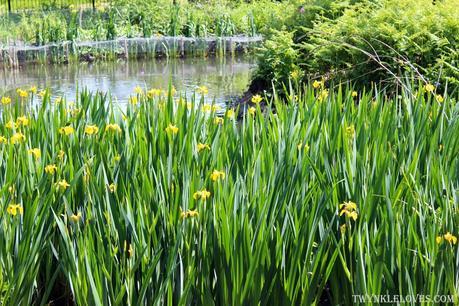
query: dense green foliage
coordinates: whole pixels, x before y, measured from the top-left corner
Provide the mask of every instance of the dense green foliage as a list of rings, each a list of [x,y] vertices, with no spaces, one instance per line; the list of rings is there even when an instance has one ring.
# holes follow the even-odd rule
[[[459,58],[459,1],[403,0],[343,1],[319,1],[311,0],[291,14],[282,36],[295,34],[291,42],[286,42],[285,46],[295,45],[299,56],[295,66],[300,66],[304,72],[305,80],[317,78],[336,79],[344,82],[352,81],[361,86],[378,83],[390,86],[403,84],[405,77],[413,77],[428,82],[437,83],[444,87],[448,84],[458,84],[459,80],[458,62]],[[286,61],[285,68],[292,71],[296,68]],[[277,34],[269,38],[272,42],[278,42]],[[270,52],[266,50],[260,58],[267,58]],[[278,67],[271,67],[273,73]]]
[[[48,91],[18,89],[16,97],[1,97],[0,125],[0,305],[42,305],[46,303],[88,305],[278,305],[356,304],[354,295],[428,296],[445,295],[450,304],[459,304],[458,238],[459,186],[459,105],[456,91],[458,83],[459,0],[389,0],[327,1],[181,2],[116,0],[109,6],[92,11],[43,11],[0,19],[0,39],[39,44],[69,40],[97,40],[156,35],[215,36],[264,34],[267,39],[259,53],[259,65],[254,80],[266,88],[274,84],[276,91],[252,97],[242,111],[205,104],[206,87],[201,87],[189,101],[174,91],[136,87],[127,105],[112,104],[107,95],[85,92],[71,99],[52,99]]]
[[[300,54],[299,50],[295,47],[293,39],[293,33],[285,31],[272,30],[270,33],[271,38],[266,41],[259,51],[258,60],[258,64],[254,78],[254,82],[262,83],[264,87],[270,87],[277,84],[287,84],[291,78],[298,79],[303,75],[298,63]]]
[[[75,40],[80,41],[113,39],[117,37],[149,37],[156,35],[198,37],[244,35],[253,36],[264,32],[275,24],[282,24],[284,19],[283,10],[293,4],[264,0],[251,3],[223,1],[215,2],[194,2],[180,1],[174,6],[171,1],[160,0],[156,1],[137,0],[133,1],[117,0],[112,2],[107,6],[101,6],[95,12],[90,9],[82,10],[71,8],[57,10],[25,11],[19,15],[5,15],[0,18],[0,42],[5,43],[10,40],[41,45],[52,42],[59,42],[65,40]]]
[[[327,297],[334,303],[352,304],[352,294],[451,294],[458,301],[457,245],[452,235],[458,235],[459,131],[459,107],[453,98],[442,99],[421,89],[414,96],[409,92],[401,92],[396,100],[386,100],[382,94],[335,91],[320,87],[289,94],[286,101],[274,98],[275,111],[263,112],[255,103],[239,123],[230,109],[220,118],[211,105],[166,96],[159,90],[137,90],[124,112],[108,102],[104,96],[82,93],[75,102],[50,101],[49,93],[43,93],[42,105],[31,108],[26,97],[14,103],[5,98],[0,125],[0,280],[0,300],[7,305],[27,305],[56,298],[56,291],[63,300],[72,297],[78,305],[151,305],[155,304],[250,305],[259,304],[312,305]]]
[[[436,1],[435,5],[429,0],[385,0],[370,4],[354,6],[347,9],[341,17],[333,21],[321,20],[313,29],[310,36],[304,46],[306,51],[304,61],[307,70],[321,73],[330,72],[367,85],[373,82],[383,81],[390,83],[394,83],[396,77],[402,77],[407,74],[413,74],[417,77],[422,77],[433,82],[459,84],[459,1]]]

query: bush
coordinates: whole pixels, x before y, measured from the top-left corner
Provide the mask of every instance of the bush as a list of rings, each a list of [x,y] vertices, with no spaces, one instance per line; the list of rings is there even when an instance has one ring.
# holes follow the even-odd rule
[[[309,0],[305,2],[303,1],[297,4],[288,21],[288,26],[295,34],[295,41],[303,41],[307,36],[307,32],[311,29],[318,18],[325,18],[328,20],[333,20],[339,17],[343,14],[343,11],[351,5],[348,1],[322,0]],[[355,2],[359,2],[362,0],[354,1]]]
[[[264,44],[260,51],[258,58],[258,68],[256,72],[255,79],[256,81],[264,83],[264,85],[269,87],[271,85],[268,81],[272,81],[275,85],[286,84],[290,77],[299,78],[300,69],[297,64],[299,56],[299,49],[295,47],[293,40],[293,33],[283,30],[272,30],[270,37]]]
[[[459,51],[459,0],[437,1],[434,5],[431,0],[365,0],[336,2],[310,0],[304,3],[298,3],[285,14],[289,16],[284,28],[294,35],[286,35],[286,31],[276,32],[274,36],[269,35],[259,61],[259,67],[254,82],[258,82],[263,79],[286,83],[293,67],[300,67],[304,74],[304,80],[323,77],[330,80],[341,81],[353,81],[358,87],[370,86],[375,83],[391,87],[402,82],[405,77],[414,77],[422,81],[437,84],[443,90],[447,84],[454,85],[459,84]]]
[[[394,84],[394,80],[409,74],[428,82],[434,82],[459,84],[459,72],[457,68],[459,40],[459,0],[438,1],[434,4],[429,0],[384,0],[373,2],[368,1],[353,5],[343,11],[343,15],[335,20],[323,17],[309,31],[310,35],[301,48],[302,60],[306,71],[310,74],[314,73],[327,74],[331,77],[345,78],[358,81],[362,85],[368,85],[372,82],[380,82]]]
[[[299,43],[303,43],[308,37],[306,33],[310,31],[318,17],[326,18],[330,20],[341,15],[345,8],[350,5],[348,1],[337,2],[332,0],[308,0],[306,1],[290,1],[287,3],[282,3],[282,9],[278,16],[269,16],[261,14],[256,14],[258,22],[262,21],[271,27],[269,31],[259,25],[266,40],[263,47],[260,51],[258,58],[258,67],[250,89],[256,90],[261,87],[270,87],[272,84],[279,89],[286,85],[291,78],[300,79],[304,74],[300,66],[300,59],[305,58],[301,54],[304,50],[299,49]]]

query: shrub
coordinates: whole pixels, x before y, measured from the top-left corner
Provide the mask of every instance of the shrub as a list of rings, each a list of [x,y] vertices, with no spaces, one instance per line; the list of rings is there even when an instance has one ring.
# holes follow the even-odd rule
[[[322,1],[311,0],[304,2],[296,2],[285,10],[286,20],[282,32],[273,31],[274,36],[269,35],[259,61],[259,68],[255,76],[254,83],[264,79],[280,82],[277,87],[288,81],[288,74],[293,67],[300,67],[306,79],[319,78],[352,81],[359,87],[368,86],[374,83],[378,83],[390,86],[401,83],[402,79],[415,77],[423,82],[435,83],[443,91],[447,83],[454,85],[459,84],[459,71],[458,67],[459,55],[459,0],[443,1],[419,0],[390,0]],[[284,62],[285,57],[290,58],[290,54],[295,54],[295,63]],[[277,52],[273,49],[283,45],[287,47],[288,53],[284,54],[284,50],[281,46]],[[285,31],[293,33],[288,39]],[[279,38],[280,33],[286,37]]]
[[[302,51],[298,44],[300,42],[304,42],[307,37],[306,33],[313,27],[315,20],[321,16],[330,20],[341,15],[345,8],[349,6],[348,1],[338,2],[331,0],[322,1],[318,0],[309,0],[305,1],[290,1],[282,4],[282,9],[280,15],[276,16],[269,16],[261,14],[256,14],[258,26],[266,39],[258,57],[258,66],[251,88],[255,90],[261,87],[271,87],[271,80],[278,89],[286,85],[292,76],[299,79],[304,74],[299,65]],[[272,27],[268,32],[259,22],[262,21]]]
[[[307,1],[302,1],[296,4],[294,12],[293,10],[287,22],[289,29],[295,33],[295,41],[303,41],[306,37],[307,31],[313,27],[315,22],[318,18],[325,18],[328,20],[333,20],[341,16],[344,10],[350,6],[349,1],[321,0],[309,0]]]
[[[429,0],[384,0],[373,2],[367,1],[353,5],[345,9],[342,16],[334,20],[323,16],[309,31],[309,37],[304,40],[301,54],[305,69],[309,73],[328,74],[332,77],[344,78],[358,81],[362,85],[368,85],[372,82],[382,82],[394,84],[394,79],[402,77],[407,74],[413,75],[427,82],[454,83],[459,85],[459,72],[457,68],[459,40],[459,0],[438,1],[434,4]]]
[[[259,82],[265,83],[265,86],[270,86],[269,81],[272,81],[275,85],[286,84],[291,76],[299,77],[300,70],[297,64],[299,56],[299,49],[295,47],[293,40],[293,33],[283,30],[272,30],[270,37],[264,44],[260,51],[258,58],[258,68],[254,79]]]

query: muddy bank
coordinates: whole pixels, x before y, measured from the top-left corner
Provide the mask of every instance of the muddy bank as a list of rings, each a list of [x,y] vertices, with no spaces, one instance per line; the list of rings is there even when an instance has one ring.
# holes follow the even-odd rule
[[[0,65],[5,66],[14,67],[30,63],[65,63],[71,60],[92,62],[99,59],[103,60],[112,59],[177,57],[198,56],[224,55],[248,52],[260,44],[262,40],[262,36],[252,37],[241,36],[225,37],[197,38],[183,37],[172,37],[158,36],[149,38],[121,38],[109,41],[85,42],[72,42],[70,41],[42,46],[19,46],[11,45],[0,48]]]
[[[266,96],[266,94],[272,90],[272,84],[267,80],[263,80],[259,78],[253,78],[249,83],[248,87],[244,93],[240,96],[232,103],[228,106],[238,110],[237,118],[242,121],[242,118],[246,113],[250,107],[255,105],[251,101],[254,96],[257,95],[264,97]],[[266,101],[262,101],[259,105],[263,111],[266,107]]]

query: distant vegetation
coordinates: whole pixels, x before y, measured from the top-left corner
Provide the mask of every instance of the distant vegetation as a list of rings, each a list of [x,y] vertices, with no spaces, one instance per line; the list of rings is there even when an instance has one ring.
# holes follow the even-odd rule
[[[170,1],[163,0],[153,1],[137,0],[131,1],[115,0],[110,2],[99,4],[94,12],[91,8],[81,9],[77,6],[70,6],[63,9],[50,8],[28,11],[18,11],[11,15],[3,15],[0,19],[0,41],[4,44],[10,41],[39,45],[67,40],[85,41],[90,40],[108,40],[120,37],[150,37],[154,35],[197,37],[242,35],[253,36],[265,32],[275,24],[281,25],[285,17],[284,10],[294,4],[265,0],[250,3],[225,1],[212,2],[196,2],[178,1],[175,5]]]

